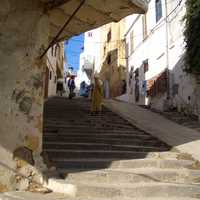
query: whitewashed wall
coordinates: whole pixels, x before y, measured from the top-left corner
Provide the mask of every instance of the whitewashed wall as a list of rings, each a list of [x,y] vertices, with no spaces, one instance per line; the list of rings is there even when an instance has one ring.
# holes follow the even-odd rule
[[[199,87],[194,77],[185,73],[184,70],[184,63],[183,59],[184,53],[184,38],[183,34],[184,30],[184,26],[183,17],[185,13],[185,4],[183,0],[178,7],[179,0],[167,0],[168,26],[168,51],[169,63],[168,68],[171,72],[170,85],[170,91],[172,104],[180,109],[184,110],[184,109],[199,115],[200,102]],[[163,17],[156,23],[155,10],[155,0],[151,0],[147,14],[147,23],[148,37],[143,41],[142,26],[142,15],[140,15],[138,20],[134,24],[130,30],[130,28],[133,23],[138,16],[139,15],[132,15],[126,18],[126,23],[127,35],[125,36],[128,48],[128,66],[129,72],[132,66],[134,66],[134,70],[140,67],[145,59],[148,59],[149,65],[149,71],[143,76],[141,76],[140,85],[141,85],[143,80],[147,80],[162,72],[167,66],[167,52],[166,24],[165,17],[165,4],[164,0],[162,2]],[[164,102],[167,95],[165,94],[152,99],[151,98],[152,107],[162,110],[164,106]],[[132,82],[130,87],[128,83],[128,73],[127,75],[127,81],[129,102],[135,103],[134,86],[134,79]],[[135,49],[133,53],[130,52],[130,35],[132,30],[134,30],[134,45]],[[149,99],[142,96],[137,104],[148,104]],[[178,94],[173,95],[173,88],[176,83],[178,86]],[[130,95],[132,86],[133,92]],[[139,73],[143,73],[142,68]],[[172,12],[172,14],[168,14]]]

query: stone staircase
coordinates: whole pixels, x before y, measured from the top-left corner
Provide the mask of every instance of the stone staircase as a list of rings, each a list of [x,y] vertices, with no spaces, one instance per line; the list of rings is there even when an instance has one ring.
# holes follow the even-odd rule
[[[182,200],[187,199],[200,199],[200,164],[189,156],[171,149],[171,147],[132,125],[114,113],[104,108],[101,115],[91,115],[89,111],[90,103],[87,99],[77,99],[69,100],[65,98],[54,98],[46,102],[44,116],[44,129],[43,148],[49,158],[49,162],[53,163],[66,182],[75,186],[76,192],[68,199],[77,200],[128,200],[133,199],[163,200],[170,199],[174,200],[178,199]]]

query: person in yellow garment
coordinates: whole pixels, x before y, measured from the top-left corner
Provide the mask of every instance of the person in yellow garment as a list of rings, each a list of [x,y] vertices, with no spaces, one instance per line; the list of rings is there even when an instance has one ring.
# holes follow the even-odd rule
[[[91,113],[94,114],[101,113],[102,109],[102,105],[103,93],[103,85],[101,80],[100,80],[98,75],[96,74],[94,77],[94,84],[92,92],[92,98]]]

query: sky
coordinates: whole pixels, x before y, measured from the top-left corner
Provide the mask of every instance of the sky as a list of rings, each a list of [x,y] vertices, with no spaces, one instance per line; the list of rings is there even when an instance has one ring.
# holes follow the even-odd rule
[[[78,71],[79,67],[80,58],[80,54],[83,50],[84,44],[84,34],[81,34],[81,35],[73,37],[69,40],[65,42],[65,55],[67,59],[68,65],[71,67],[73,67],[74,71]]]

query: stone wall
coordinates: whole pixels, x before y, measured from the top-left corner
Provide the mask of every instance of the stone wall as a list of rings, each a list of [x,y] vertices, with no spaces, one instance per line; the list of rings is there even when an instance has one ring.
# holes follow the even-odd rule
[[[45,61],[37,59],[48,42],[49,22],[48,17],[43,14],[42,5],[36,0],[1,0],[0,13],[0,192],[4,192],[8,190],[16,189],[26,189],[30,181],[35,178],[41,170],[45,168],[41,159],[40,155],[42,148],[42,123],[44,83]],[[29,180],[21,177],[29,175]]]

